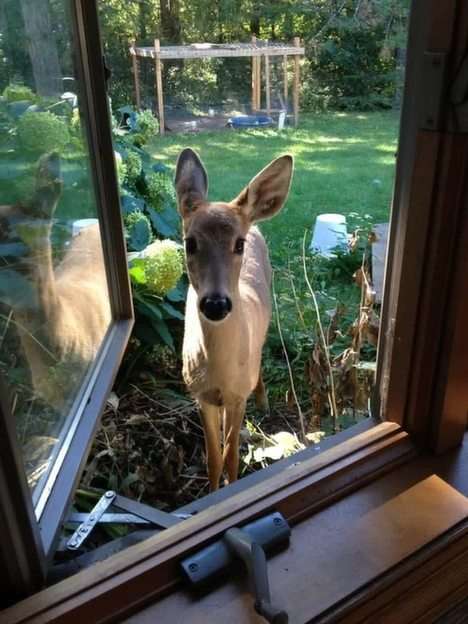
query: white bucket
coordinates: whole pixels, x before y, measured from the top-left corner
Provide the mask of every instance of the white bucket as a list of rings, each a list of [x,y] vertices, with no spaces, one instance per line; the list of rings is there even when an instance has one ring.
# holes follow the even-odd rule
[[[82,219],[74,221],[72,225],[72,237],[77,236],[81,231],[98,223],[98,219],[94,218],[90,218],[86,219]]]
[[[317,217],[311,243],[309,249],[325,257],[329,258],[334,256],[334,249],[339,248],[345,250],[347,249],[347,243],[348,239],[347,234],[346,218],[344,215],[331,213],[329,214],[322,214]]]
[[[285,112],[284,110],[280,112],[278,120],[278,130],[283,130],[286,118],[286,110]]]

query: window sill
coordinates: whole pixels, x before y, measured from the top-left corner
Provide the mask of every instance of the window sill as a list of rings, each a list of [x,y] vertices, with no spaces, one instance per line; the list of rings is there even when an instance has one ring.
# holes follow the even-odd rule
[[[41,611],[41,621],[83,622],[90,618],[95,621],[125,616],[173,589],[180,583],[178,563],[181,558],[220,536],[229,527],[238,525],[275,509],[281,512],[291,524],[295,524],[408,461],[417,455],[408,435],[393,423],[383,423],[316,456],[292,465],[278,473],[175,526],[21,602],[2,613],[5,623],[34,622]]]

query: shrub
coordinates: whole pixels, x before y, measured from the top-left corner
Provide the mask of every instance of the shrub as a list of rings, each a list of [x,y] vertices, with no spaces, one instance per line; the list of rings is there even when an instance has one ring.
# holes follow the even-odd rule
[[[146,247],[152,240],[152,235],[151,224],[147,216],[140,211],[135,211],[130,213],[125,217],[124,222],[127,232],[128,247],[134,251],[140,251]]]
[[[3,95],[8,102],[25,101],[34,101],[36,97],[32,90],[28,87],[24,85],[20,84],[10,84],[3,90]]]
[[[305,78],[307,86],[304,102],[306,107],[315,109],[326,108],[357,110],[368,110],[391,106],[395,93],[395,60],[391,58],[384,58],[380,53],[385,34],[383,25],[368,26],[350,19],[342,19],[331,23],[323,33],[323,43],[319,46],[317,56],[307,65],[308,73]]]
[[[156,210],[161,211],[168,206],[175,207],[175,193],[173,184],[168,175],[162,172],[151,172],[146,177],[146,197],[148,201]]]
[[[125,163],[123,162],[122,157],[119,152],[115,151],[114,150],[114,155],[115,159],[117,174],[119,184],[122,185],[127,175],[127,168]]]
[[[156,241],[152,247],[151,255],[144,258],[144,269],[147,286],[151,291],[160,296],[164,296],[176,286],[183,273],[184,268],[182,256],[179,246],[172,240],[167,239],[160,241]]]
[[[19,121],[17,129],[18,138],[23,148],[29,151],[36,152],[62,151],[70,139],[68,128],[66,122],[55,114],[48,112],[28,112],[23,115]]]
[[[149,140],[159,132],[159,123],[150,110],[146,110],[137,114],[136,130],[138,134],[143,138],[145,143]]]
[[[131,186],[134,186],[137,179],[140,175],[142,170],[142,161],[139,155],[135,152],[129,151],[126,158],[124,162],[126,167],[126,179]]]

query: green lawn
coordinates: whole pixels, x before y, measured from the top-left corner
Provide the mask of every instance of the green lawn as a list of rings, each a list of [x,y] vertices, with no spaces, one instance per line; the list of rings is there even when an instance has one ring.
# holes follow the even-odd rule
[[[180,150],[189,145],[199,153],[208,171],[210,188],[209,194],[211,200],[231,200],[263,166],[276,157],[287,152],[295,156],[295,172],[289,199],[283,211],[273,220],[261,225],[268,239],[272,256],[276,261],[280,260],[286,243],[302,241],[304,230],[312,228],[317,215],[326,212],[338,212],[347,215],[349,227],[355,227],[357,219],[351,215],[371,215],[373,222],[385,221],[388,217],[393,180],[398,120],[398,115],[393,112],[360,114],[342,113],[315,115],[302,115],[299,129],[273,130],[223,131],[192,134],[168,135],[154,139],[148,148],[152,155],[173,169]]]
[[[209,198],[213,200],[229,200],[236,196],[255,174],[271,160],[287,151],[295,156],[295,173],[288,201],[281,213],[261,226],[268,242],[275,275],[274,282],[281,326],[301,407],[305,414],[308,431],[324,430],[328,435],[333,430],[328,416],[327,381],[320,381],[325,365],[316,349],[320,342],[313,302],[304,277],[302,251],[305,232],[309,243],[316,216],[326,212],[338,212],[347,216],[349,233],[359,226],[364,232],[359,249],[353,254],[345,254],[334,260],[326,261],[308,253],[306,260],[308,274],[317,297],[322,323],[332,338],[328,346],[333,365],[338,398],[342,406],[339,428],[344,428],[363,415],[369,391],[369,378],[358,379],[344,362],[352,344],[353,325],[360,315],[361,289],[353,282],[353,273],[361,265],[364,249],[368,254],[367,235],[373,224],[388,221],[393,184],[399,116],[394,112],[378,113],[342,113],[315,115],[302,115],[299,129],[275,130],[223,131],[186,135],[178,134],[155,138],[148,147],[151,154],[173,170],[179,151],[188,145],[199,153],[207,168],[209,179]],[[264,431],[270,433],[290,427],[299,432],[295,408],[291,400],[285,402],[285,397],[291,396],[289,376],[275,316],[264,351],[263,370],[269,393],[272,416],[266,421],[260,421]],[[375,361],[375,344],[362,340],[357,360]],[[250,422],[259,423],[250,409]],[[320,363],[314,377],[314,360]]]

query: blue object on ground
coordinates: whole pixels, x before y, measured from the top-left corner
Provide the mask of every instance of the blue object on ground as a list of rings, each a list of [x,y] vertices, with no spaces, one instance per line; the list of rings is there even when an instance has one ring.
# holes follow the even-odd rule
[[[228,121],[229,125],[235,128],[258,127],[265,127],[269,126],[273,124],[273,119],[266,115],[243,115],[241,116],[232,117]]]

